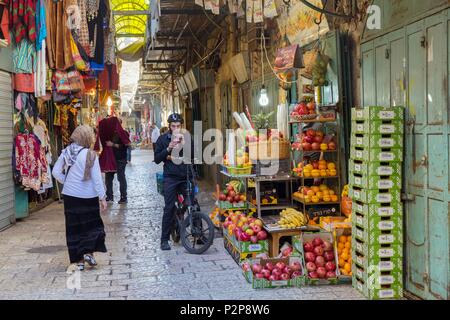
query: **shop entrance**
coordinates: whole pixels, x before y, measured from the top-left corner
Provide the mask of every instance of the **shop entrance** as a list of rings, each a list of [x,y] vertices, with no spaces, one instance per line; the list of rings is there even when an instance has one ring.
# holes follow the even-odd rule
[[[362,81],[364,106],[375,105],[387,106],[391,105],[406,106],[404,182],[405,228],[404,244],[405,248],[405,288],[410,292],[424,299],[449,299],[449,191],[450,187],[449,174],[449,131],[450,120],[448,112],[448,71],[450,32],[450,11],[446,10],[437,14],[362,45]]]

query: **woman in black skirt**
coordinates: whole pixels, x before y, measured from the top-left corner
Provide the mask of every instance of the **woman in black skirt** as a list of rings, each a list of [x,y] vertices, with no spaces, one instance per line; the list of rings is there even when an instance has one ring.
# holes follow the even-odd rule
[[[106,252],[104,225],[100,215],[100,207],[103,211],[107,209],[105,190],[97,155],[91,148],[94,141],[93,129],[88,126],[78,126],[71,136],[71,145],[63,150],[53,169],[53,176],[64,185],[62,192],[64,196],[64,207],[66,227],[66,237],[69,255],[70,263],[77,263],[79,270],[84,270],[85,262],[92,266],[97,266],[94,256],[94,252]]]

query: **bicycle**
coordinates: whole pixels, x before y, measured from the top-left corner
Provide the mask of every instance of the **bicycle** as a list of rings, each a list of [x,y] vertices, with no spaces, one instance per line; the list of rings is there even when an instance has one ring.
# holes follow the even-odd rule
[[[198,192],[198,187],[195,182],[195,176],[192,164],[187,164],[187,184],[186,193],[180,192],[177,195],[177,199],[175,205],[175,222],[171,233],[172,239],[175,243],[181,242],[184,248],[191,254],[203,254],[213,244],[215,229],[214,225],[210,218],[207,214],[202,213],[198,201],[195,196]],[[190,172],[192,175],[192,181],[189,177]]]

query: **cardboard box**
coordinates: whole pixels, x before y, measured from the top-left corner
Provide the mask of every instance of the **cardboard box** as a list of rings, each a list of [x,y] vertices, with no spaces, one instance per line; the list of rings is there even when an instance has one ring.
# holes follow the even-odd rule
[[[352,283],[354,288],[363,294],[367,298],[372,300],[393,299],[399,299],[403,297],[403,287],[401,283],[397,283],[390,285],[385,285],[378,288],[370,288],[360,279],[353,275]]]
[[[403,277],[403,273],[401,269],[400,270],[396,269],[388,271],[381,271],[375,266],[371,268],[367,269],[360,267],[353,263],[352,270],[352,274],[354,274],[356,278],[362,281],[367,284],[369,283],[375,287],[385,285],[395,285],[402,284]]]
[[[403,228],[403,219],[401,215],[397,215],[385,217],[382,217],[378,215],[363,215],[357,212],[352,212],[352,221],[354,226],[361,228],[365,230],[370,233],[372,230],[387,231],[398,230]]]
[[[393,175],[388,177],[372,176],[366,176],[350,175],[349,184],[365,189],[393,189],[402,190],[402,179],[398,176]]]
[[[356,254],[360,254],[367,257],[391,258],[396,257],[403,257],[403,243],[383,244],[370,244],[362,241],[358,239],[353,234],[352,241],[352,251]]]
[[[359,147],[380,148],[403,148],[403,135],[394,134],[382,135],[358,134],[360,135],[351,135],[351,147]]]
[[[361,214],[367,216],[391,217],[394,216],[403,216],[403,206],[401,202],[396,202],[385,204],[365,204],[358,202],[352,202],[352,212]]]
[[[397,148],[384,149],[378,148],[364,148],[366,149],[352,147],[350,151],[350,157],[352,160],[356,160],[368,162],[403,162],[403,149]]]
[[[236,241],[236,246],[240,252],[241,253],[259,253],[268,252],[269,248],[269,245],[268,240],[261,240],[257,242],[259,243],[254,244],[250,242],[248,242]]]
[[[365,176],[390,176],[394,175],[402,177],[402,162],[381,162],[377,161],[373,162],[365,162],[358,160],[349,160],[349,175],[358,174]]]
[[[359,201],[368,204],[394,203],[401,203],[401,191],[397,189],[388,190],[370,189],[362,189],[354,186],[350,184],[349,189],[349,197],[354,201]]]
[[[228,238],[224,238],[224,248],[225,248],[236,263],[239,264],[243,261],[247,259],[254,258],[261,254],[263,254],[266,252],[255,253],[257,252],[251,253],[244,253],[240,252],[238,248],[235,245],[233,241]]]
[[[311,285],[327,285],[338,284],[337,271],[338,273],[338,262],[336,254],[336,251],[334,251],[336,268],[336,278],[320,279],[313,279],[308,276],[307,273],[305,257],[305,253],[303,248],[303,244],[307,242],[311,242],[314,238],[319,237],[323,240],[326,240],[332,243],[334,249],[334,240],[333,236],[331,232],[316,232],[312,233],[304,232],[301,236],[297,237],[298,242],[294,242],[294,248],[298,250],[301,256],[304,269],[306,274],[305,277],[306,284]]]
[[[360,134],[370,134],[374,135],[381,134],[392,134],[403,135],[404,131],[404,124],[402,121],[394,120],[385,121],[377,120],[366,120],[362,121],[352,121],[351,128],[351,135]]]
[[[289,280],[271,281],[264,279],[258,279],[253,276],[253,272],[251,270],[247,271],[243,271],[244,276],[248,282],[252,284],[253,289],[273,288],[282,287],[301,287],[305,285],[305,276],[303,275]],[[302,261],[300,257],[288,257],[290,258],[270,259],[259,259],[255,258],[246,260],[241,263],[241,267],[244,262],[247,262],[251,265],[258,263],[264,266],[269,262],[275,264],[279,262],[283,262],[287,265],[290,265],[296,261],[300,262],[301,265]],[[302,271],[305,270],[302,265]]]
[[[337,216],[335,217],[332,216],[328,217],[321,217],[320,220],[320,227],[324,230],[328,232],[332,232],[337,228],[347,228],[351,229],[352,225],[351,222],[345,222],[343,221],[347,218],[344,216]]]
[[[377,245],[394,244],[403,243],[403,233],[401,227],[396,227],[390,230],[380,230],[376,228],[370,229],[365,229],[354,225],[353,230],[353,237],[361,241],[370,246]]]
[[[399,106],[393,107],[369,106],[370,107],[358,108],[352,108],[351,117],[352,121],[361,120],[392,120],[403,121],[404,117],[404,107]]]
[[[335,228],[333,231],[334,242],[335,254],[339,262],[338,245],[338,243],[340,236],[344,235],[348,237],[348,236],[352,237],[352,229],[346,228]],[[352,277],[351,273],[350,275],[346,275],[342,274],[339,267],[338,268],[337,274],[338,276],[339,282],[344,283],[352,282],[351,281]]]
[[[246,201],[242,201],[237,203],[231,203],[227,201],[219,201],[219,208],[222,210],[238,209],[242,209],[243,210],[248,208],[248,204]]]
[[[403,270],[403,258],[399,256],[394,256],[390,258],[381,258],[378,256],[370,256],[372,257],[362,255],[358,252],[352,252],[352,259],[353,263],[367,270],[375,267],[382,271]]]

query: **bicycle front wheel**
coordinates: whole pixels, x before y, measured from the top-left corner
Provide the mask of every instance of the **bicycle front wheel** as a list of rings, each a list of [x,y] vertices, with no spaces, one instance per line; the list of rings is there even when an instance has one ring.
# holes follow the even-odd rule
[[[187,216],[184,220],[181,227],[181,241],[184,247],[189,253],[194,254],[201,254],[207,250],[213,244],[215,228],[213,223],[207,214],[199,212],[195,212]]]

